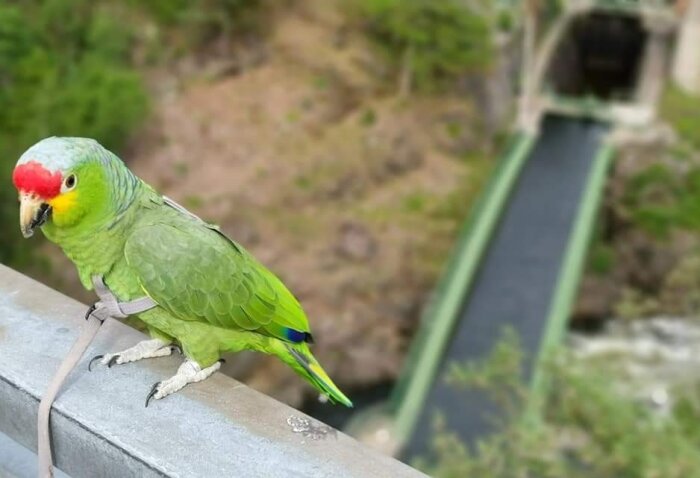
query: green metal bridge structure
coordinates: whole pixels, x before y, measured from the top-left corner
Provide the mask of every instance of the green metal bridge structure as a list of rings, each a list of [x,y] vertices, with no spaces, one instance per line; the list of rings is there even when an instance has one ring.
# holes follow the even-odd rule
[[[428,453],[436,414],[445,416],[448,429],[470,445],[491,431],[493,406],[481,392],[456,389],[446,384],[445,375],[450,366],[486,358],[506,327],[515,330],[526,355],[524,372],[540,403],[547,390],[543,362],[564,337],[614,153],[610,135],[617,128],[642,129],[654,119],[656,101],[661,93],[678,18],[671,1],[601,0],[597,2],[569,1],[541,37],[528,72],[515,133],[458,239],[448,267],[423,314],[422,323],[388,407],[354,423],[359,427],[372,423],[390,430],[390,449],[407,459]],[[529,411],[536,416],[538,404],[530,404]]]

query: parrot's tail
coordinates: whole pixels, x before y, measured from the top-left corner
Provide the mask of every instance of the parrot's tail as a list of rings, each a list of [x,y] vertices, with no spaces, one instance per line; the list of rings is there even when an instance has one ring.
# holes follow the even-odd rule
[[[333,403],[339,403],[349,407],[353,407],[351,400],[341,392],[311,353],[306,343],[301,343],[297,344],[284,344],[289,355],[286,361],[302,376],[326,396]]]

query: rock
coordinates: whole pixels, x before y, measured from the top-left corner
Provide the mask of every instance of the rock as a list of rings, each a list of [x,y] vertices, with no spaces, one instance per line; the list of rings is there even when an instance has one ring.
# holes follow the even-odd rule
[[[665,278],[659,296],[662,310],[668,313],[688,315],[700,313],[700,254],[695,253],[689,255],[678,262]]]
[[[640,230],[636,229],[629,231],[617,239],[615,243],[617,262],[626,283],[631,286],[647,292],[654,292],[659,290],[666,276],[685,251],[676,249],[673,241],[661,241]]]
[[[663,414],[669,413],[674,403],[674,394],[688,385],[700,381],[700,320],[688,318],[666,317],[657,317],[647,320],[612,320],[602,333],[589,335],[575,333],[569,334],[569,342],[575,356],[582,361],[608,362],[621,370],[616,385],[622,393],[649,405],[651,409]]]
[[[677,134],[670,125],[661,122],[657,122],[641,130],[638,128],[629,128],[621,127],[615,130],[611,135],[610,142],[617,150],[629,150],[635,148],[641,148],[647,150],[650,148],[657,149],[661,148],[666,149],[672,146],[678,142]]]
[[[602,277],[592,275],[584,277],[582,281],[579,291],[578,299],[573,311],[571,319],[575,326],[581,326],[585,328],[589,325],[594,327],[601,321],[609,317],[620,294],[620,283],[613,278],[608,276]]]
[[[339,229],[339,236],[335,250],[337,255],[343,258],[358,261],[366,261],[373,257],[377,249],[377,242],[368,231],[366,227],[356,222],[344,222]]]
[[[420,149],[410,137],[408,132],[400,132],[392,141],[390,150],[386,157],[385,168],[390,175],[398,175],[414,169],[421,165],[423,161],[422,153]]]
[[[401,128],[397,130],[390,128],[380,128],[368,133],[365,139],[365,146],[368,155],[372,158],[372,162],[369,166],[373,182],[380,183],[418,168],[424,162],[423,150],[410,130]]]
[[[478,150],[481,142],[478,132],[473,129],[474,119],[468,111],[451,111],[442,115],[435,123],[435,128],[434,135],[439,146],[451,155],[460,156],[470,151]]]

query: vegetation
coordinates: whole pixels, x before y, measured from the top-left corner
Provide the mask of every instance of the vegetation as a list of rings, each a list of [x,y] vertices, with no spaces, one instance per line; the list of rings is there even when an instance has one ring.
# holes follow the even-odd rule
[[[629,209],[633,221],[644,230],[659,237],[667,237],[670,231],[675,228],[694,230],[700,229],[700,166],[692,166],[686,171],[674,170],[670,166],[662,164],[654,164],[638,173],[626,186],[624,201],[624,206]]]
[[[646,405],[633,400],[621,393],[619,385],[624,379],[623,371],[612,368],[609,359],[604,363],[582,363],[561,352],[550,365],[554,383],[547,401],[543,421],[536,423],[522,420],[522,410],[532,394],[520,379],[521,350],[514,334],[508,333],[484,363],[454,366],[449,381],[458,387],[473,387],[486,392],[503,410],[499,431],[494,435],[480,441],[474,451],[463,445],[441,420],[437,421],[438,432],[432,460],[421,460],[419,465],[432,476],[443,478],[478,476],[483,478],[542,477],[588,477],[667,478],[697,476],[700,460],[697,449],[700,444],[700,434],[695,425],[700,418],[700,404],[697,400],[697,389],[677,391],[677,399],[669,416],[661,416]]]
[[[169,27],[172,36],[181,36],[180,44],[199,46],[221,34],[229,34],[235,29],[252,28],[252,9],[259,3],[255,0],[220,0],[136,2],[132,0],[46,0],[29,0],[24,2],[0,4],[0,182],[6,186],[12,183],[10,176],[14,163],[21,152],[41,138],[54,135],[83,136],[95,138],[108,148],[119,151],[129,136],[148,114],[149,104],[147,90],[141,72],[144,63],[168,52],[158,50],[158,34]],[[4,232],[0,237],[0,261],[22,267],[30,262],[28,250],[20,238],[16,222],[15,193],[11,187],[1,187],[0,192],[0,226]],[[148,58],[137,61],[139,49],[149,52]],[[157,33],[148,38],[141,32],[151,30]]]
[[[10,185],[10,173],[19,154],[29,145],[44,137],[52,135],[75,135],[95,137],[111,148],[119,147],[147,112],[147,96],[141,78],[130,66],[129,53],[133,38],[120,19],[123,10],[115,4],[80,1],[51,0],[44,2],[35,1],[0,5],[0,139],[0,181],[5,185]],[[20,241],[17,227],[7,227],[16,223],[16,204],[12,197],[15,193],[9,186],[0,189],[0,221],[5,232],[0,238],[0,261],[21,264],[29,259]]]
[[[661,116],[671,123],[683,142],[696,150],[700,150],[700,98],[687,94],[675,87],[671,87],[666,90],[662,100],[661,109]]]
[[[660,315],[691,317],[697,314],[699,304],[700,249],[700,116],[696,113],[700,107],[700,100],[689,96],[670,86],[662,97],[660,114],[673,129],[676,137],[669,143],[630,145],[618,151],[618,166],[613,171],[598,229],[588,254],[588,266],[583,295],[574,317],[583,325],[591,319],[605,320],[609,318],[636,319]]]
[[[492,38],[492,29],[498,20],[486,1],[469,3],[458,0],[448,0],[437,2],[430,0],[356,0],[357,13],[366,21],[366,27],[378,46],[401,72],[401,88],[409,90],[412,80],[419,89],[430,91],[440,90],[450,86],[466,73],[482,71],[489,66],[493,55]]]
[[[157,25],[169,27],[172,34],[169,39],[178,51],[197,49],[208,44],[213,40],[223,37],[231,37],[240,33],[247,33],[256,31],[259,26],[259,17],[257,9],[260,5],[261,0],[153,0],[146,2],[141,2],[130,0],[130,4],[135,7],[141,7],[149,14]]]
[[[672,229],[700,230],[700,164],[697,157],[700,150],[700,99],[692,97],[671,86],[665,93],[662,101],[661,114],[673,127],[679,138],[679,143],[670,153],[671,161],[653,164],[640,171],[626,184],[623,206],[629,210],[632,219],[639,227],[659,237],[666,237]]]

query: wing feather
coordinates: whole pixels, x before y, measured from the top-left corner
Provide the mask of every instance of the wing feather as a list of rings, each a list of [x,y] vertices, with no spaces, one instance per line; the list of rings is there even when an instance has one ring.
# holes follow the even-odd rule
[[[309,332],[308,321],[299,303],[278,278],[260,264],[245,250],[218,231],[211,229],[201,222],[183,216],[170,221],[139,226],[126,241],[125,254],[127,262],[137,275],[141,286],[158,304],[180,320],[203,321],[222,328],[253,331],[288,340],[287,327],[299,332]]]

